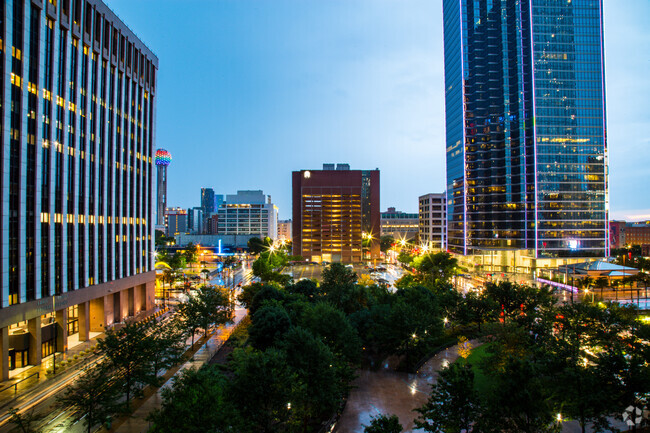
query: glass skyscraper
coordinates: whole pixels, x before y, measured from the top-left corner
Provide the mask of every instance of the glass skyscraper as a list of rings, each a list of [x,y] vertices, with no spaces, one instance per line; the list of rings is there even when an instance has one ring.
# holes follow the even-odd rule
[[[448,245],[452,251],[462,254],[479,254],[487,250],[524,250],[531,259],[579,257],[603,257],[608,251],[608,200],[602,9],[602,0],[444,0],[444,25],[448,226]]]

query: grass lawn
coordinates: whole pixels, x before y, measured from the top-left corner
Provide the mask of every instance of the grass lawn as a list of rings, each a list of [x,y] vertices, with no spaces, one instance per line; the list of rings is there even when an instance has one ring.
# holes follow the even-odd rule
[[[467,362],[471,364],[474,373],[475,387],[479,395],[483,397],[491,395],[493,384],[489,377],[484,374],[483,373],[479,366],[483,358],[487,357],[487,350],[491,343],[486,343],[476,348],[472,349],[470,354],[466,361],[459,357],[457,362]]]

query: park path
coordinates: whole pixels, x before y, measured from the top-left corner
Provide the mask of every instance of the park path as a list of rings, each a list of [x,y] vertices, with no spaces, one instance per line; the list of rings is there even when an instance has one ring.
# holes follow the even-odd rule
[[[440,369],[459,358],[458,349],[458,344],[440,352],[431,358],[414,374],[394,371],[389,363],[385,363],[381,368],[375,371],[363,370],[358,370],[359,377],[352,383],[355,387],[351,392],[344,410],[333,432],[342,433],[363,433],[364,425],[369,425],[372,417],[381,414],[392,414],[397,415],[406,433],[413,432],[422,432],[422,429],[415,429],[413,420],[418,415],[412,410],[423,405],[427,401],[432,385],[437,380],[437,373]],[[473,347],[477,346],[477,341],[470,341]]]

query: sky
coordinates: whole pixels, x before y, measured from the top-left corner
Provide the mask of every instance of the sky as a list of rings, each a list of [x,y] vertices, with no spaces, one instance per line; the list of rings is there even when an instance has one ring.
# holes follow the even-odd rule
[[[445,190],[444,64],[441,0],[103,0],[158,57],[156,147],[170,150],[173,160],[168,170],[168,206],[200,207],[200,187],[211,187],[220,194],[233,194],[238,190],[261,190],[272,196],[282,219],[291,218],[291,171],[321,168],[323,163],[349,163],[352,169],[379,169],[381,173],[381,210],[391,207],[407,212],[418,212],[418,195]],[[611,218],[632,220],[650,219],[650,33],[650,2],[646,0],[604,0],[606,74]]]

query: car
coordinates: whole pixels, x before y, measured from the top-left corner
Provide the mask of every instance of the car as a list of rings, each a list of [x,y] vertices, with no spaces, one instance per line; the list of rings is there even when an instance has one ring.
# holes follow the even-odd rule
[[[321,265],[326,266],[330,264],[331,263],[327,261],[323,261],[322,260]]]
[[[386,271],[386,268],[382,266],[380,266],[376,268],[377,271],[384,272]]]
[[[354,269],[354,266],[351,264],[346,265],[345,267],[350,269]]]

